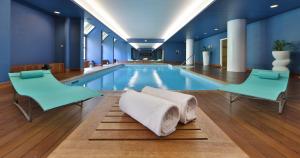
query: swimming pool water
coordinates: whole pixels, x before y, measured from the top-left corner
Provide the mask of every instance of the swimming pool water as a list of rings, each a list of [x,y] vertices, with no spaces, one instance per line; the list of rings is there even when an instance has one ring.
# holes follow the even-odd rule
[[[126,65],[118,66],[114,68],[110,68],[96,73],[92,75],[88,75],[77,81],[72,83],[74,85],[78,85],[87,87],[96,90],[121,90],[132,89],[140,91],[143,87],[148,86],[162,88],[172,90],[211,90],[216,89],[221,85],[218,83],[187,71],[180,68],[169,65],[164,64],[160,65],[146,65]]]

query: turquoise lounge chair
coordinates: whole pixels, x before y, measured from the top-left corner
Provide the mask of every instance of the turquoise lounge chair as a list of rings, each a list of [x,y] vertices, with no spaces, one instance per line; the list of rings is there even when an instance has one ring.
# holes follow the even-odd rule
[[[279,113],[282,113],[284,107],[287,100],[287,95],[286,95],[289,78],[289,71],[280,72],[276,72],[269,70],[265,70],[253,69],[249,77],[241,84],[228,84],[218,89],[222,91],[229,92],[230,94],[230,104],[237,100],[239,96],[249,97],[255,99],[262,99],[277,102],[279,105]]]
[[[31,99],[37,102],[44,111],[45,111],[66,105],[73,104],[79,104],[82,108],[82,103],[87,100],[101,95],[99,92],[82,87],[68,86],[60,82],[52,75],[50,71],[42,70],[36,70],[34,71],[23,71],[19,73],[9,73],[9,77],[13,86],[15,91],[14,96],[14,103],[21,111],[24,115],[27,120],[31,121],[32,117],[31,116],[32,108],[31,103]],[[20,96],[24,96],[28,98],[28,113],[23,109],[19,103],[18,95]]]

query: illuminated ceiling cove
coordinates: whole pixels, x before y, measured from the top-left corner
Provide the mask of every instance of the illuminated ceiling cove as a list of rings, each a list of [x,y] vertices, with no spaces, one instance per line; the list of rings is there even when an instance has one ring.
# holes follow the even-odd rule
[[[215,1],[213,0],[72,0],[100,21],[125,40],[130,41],[130,39],[142,39],[135,42],[128,42],[135,48],[153,48],[155,49],[172,36],[196,16],[212,3]],[[147,42],[147,39],[157,39],[155,40],[148,40],[151,42]],[[160,41],[158,42],[152,42],[154,41]]]

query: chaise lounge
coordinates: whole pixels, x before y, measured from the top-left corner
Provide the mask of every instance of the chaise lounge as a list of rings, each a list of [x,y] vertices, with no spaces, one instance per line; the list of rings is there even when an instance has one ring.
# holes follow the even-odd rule
[[[241,84],[228,84],[218,89],[222,91],[229,92],[230,94],[230,104],[234,102],[241,96],[242,96],[255,99],[260,99],[272,101],[277,102],[279,105],[279,113],[282,113],[286,102],[287,100],[287,89],[289,78],[289,71],[280,72],[276,72],[271,70],[265,70],[253,69],[250,75],[247,79],[246,81]]]
[[[15,91],[14,96],[14,103],[21,111],[24,115],[27,120],[30,121],[32,120],[31,113],[32,109],[31,100],[32,99],[37,102],[44,111],[45,111],[66,105],[73,104],[79,104],[81,107],[83,102],[87,100],[101,95],[99,92],[82,87],[68,86],[63,84],[54,78],[50,71],[42,70],[35,70],[33,71],[23,71],[19,73],[9,73],[9,77]],[[28,98],[28,112],[25,111],[19,103],[19,96],[24,96]]]

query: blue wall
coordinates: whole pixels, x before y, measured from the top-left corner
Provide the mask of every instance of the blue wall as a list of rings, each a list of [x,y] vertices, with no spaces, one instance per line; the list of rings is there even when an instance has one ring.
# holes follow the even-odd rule
[[[265,68],[272,69],[272,61],[274,60],[271,53],[272,52],[273,42],[276,40],[285,40],[292,43],[296,47],[291,54],[291,58],[292,62],[289,66],[292,72],[300,73],[300,19],[299,21],[300,13],[300,8],[294,10],[257,22],[248,25],[247,27],[248,39],[247,37],[248,43],[248,47],[247,51],[248,55],[247,66],[251,68]],[[255,53],[255,56],[251,55]]]
[[[114,56],[116,60],[117,58],[117,61],[128,61],[129,57],[128,59],[129,54],[131,59],[131,47],[127,42],[123,41],[120,40],[120,39],[116,41],[114,47]]]
[[[67,53],[69,56],[69,65],[66,66],[66,68],[73,69],[79,69],[81,68],[83,59],[82,58],[82,43],[83,33],[81,29],[83,26],[81,28],[82,22],[81,24],[81,19],[77,18],[72,18],[70,19],[69,38],[69,51],[71,51]]]
[[[108,59],[112,64],[113,60],[113,51],[114,53],[114,58],[118,61],[129,61],[127,60],[131,58],[131,47],[127,42],[120,38],[120,37],[99,21],[93,17],[89,15],[88,22],[94,25],[95,27],[87,36],[87,60],[92,61],[93,61],[97,64],[100,64],[102,59]],[[104,31],[110,35],[102,42],[101,41],[101,32]],[[113,44],[113,39],[114,37],[118,39],[114,46]],[[102,51],[101,48],[101,44],[102,46]]]
[[[162,45],[162,48],[164,52],[164,61],[173,62],[183,62],[185,59],[185,43],[181,42],[167,42]],[[179,50],[179,54],[176,54],[176,50]]]
[[[87,39],[87,60],[92,61],[93,61],[97,64],[100,64],[101,62],[101,28],[97,25],[96,25],[94,30],[93,30],[88,34]]]
[[[38,64],[58,62],[65,62],[65,67],[71,69],[78,69],[83,67],[82,50],[83,24],[82,19],[76,18],[69,18],[53,16],[25,4],[16,2],[11,0],[1,0],[0,5],[0,18],[1,22],[0,25],[0,50],[1,56],[0,61],[0,82],[9,80],[7,74],[9,71],[11,66],[29,64]]]
[[[66,42],[65,35],[65,18],[61,17],[57,17],[55,20],[55,62],[64,63],[65,59],[65,46]]]
[[[292,72],[300,73],[300,20],[298,20],[300,16],[300,8],[293,10],[263,20],[248,24],[247,27],[247,67],[252,68],[271,69],[273,60],[272,53],[273,42],[276,40],[285,40],[292,43],[295,47],[294,51],[291,54],[291,58],[292,62],[289,66]],[[221,33],[201,40],[196,42],[194,49],[197,54],[197,61],[202,61],[202,58],[200,54],[198,56],[198,53],[204,45],[206,46],[210,44],[213,44],[213,49],[211,61],[212,64],[220,64],[219,56],[220,54],[220,48],[219,43],[221,39],[226,37],[226,33]]]
[[[55,61],[55,19],[51,16],[16,2],[12,1],[11,12],[11,65],[34,64],[46,63],[50,63]]]
[[[110,35],[102,42],[103,50],[103,60],[109,60],[110,63],[114,62],[113,61],[113,37],[114,36]]]
[[[0,38],[0,63],[0,82],[7,81],[8,79],[8,74],[10,67],[10,51],[11,45],[10,47],[11,41],[10,33],[11,13],[11,0],[1,0],[0,3]]]
[[[83,67],[82,62],[83,64],[82,53],[82,42],[83,34],[82,30],[83,24],[81,20],[82,19],[74,18],[66,18],[64,24],[64,36],[58,36],[61,38],[60,41],[64,41],[65,45],[64,44],[64,49],[61,49],[64,53],[63,57],[64,59],[65,68],[70,70],[75,69],[82,69]],[[58,45],[62,45],[59,43],[55,44]],[[57,31],[61,32],[63,31],[59,30]]]
[[[247,67],[252,68],[269,68],[270,70],[270,64],[272,63],[272,59],[271,50],[268,49],[270,46],[268,41],[271,39],[268,39],[268,26],[266,21],[260,21],[258,22],[252,23],[247,25]]]
[[[196,53],[196,62],[200,62],[201,63],[203,62],[202,53],[203,47],[207,47],[208,45],[212,45],[212,50],[210,56],[210,64],[220,64],[220,39],[226,38],[227,37],[227,33],[226,32],[224,33],[218,34],[210,37],[208,38],[203,39],[199,41],[195,41],[194,44],[194,53]]]

